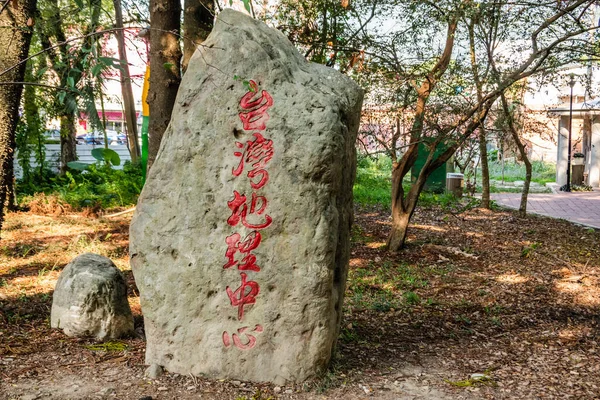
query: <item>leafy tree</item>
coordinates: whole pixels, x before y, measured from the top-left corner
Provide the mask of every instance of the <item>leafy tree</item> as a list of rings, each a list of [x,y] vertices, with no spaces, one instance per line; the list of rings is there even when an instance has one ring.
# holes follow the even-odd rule
[[[61,126],[61,172],[66,171],[68,163],[77,159],[76,150],[76,121],[79,108],[79,101],[83,102],[86,113],[95,127],[99,125],[98,117],[95,105],[95,85],[103,70],[113,65],[114,61],[111,57],[103,57],[98,51],[98,40],[100,36],[102,4],[101,0],[78,1],[72,2],[41,1],[39,17],[43,23],[39,25],[38,34],[52,74],[58,80],[60,89],[55,97],[53,112],[59,117]],[[69,31],[69,39],[65,33]],[[96,89],[101,89],[99,85]]]
[[[128,145],[132,162],[137,163],[141,155],[140,149],[138,141],[137,121],[134,98],[131,83],[131,78],[125,44],[125,38],[121,0],[113,0],[113,4],[115,12],[115,26],[117,30],[115,33],[118,45],[118,52],[120,60],[119,69],[120,79],[127,130]]]
[[[370,45],[365,51],[368,55],[366,67],[388,82],[386,86],[399,88],[392,92],[399,94],[406,87],[410,88],[409,103],[403,95],[397,100],[390,96],[392,109],[409,109],[412,116],[409,145],[395,164],[392,173],[392,229],[388,242],[389,249],[395,251],[402,247],[405,241],[409,223],[428,176],[450,159],[455,152],[481,129],[491,109],[504,93],[515,84],[530,76],[556,70],[561,66],[581,59],[582,54],[593,54],[591,44],[586,39],[586,33],[596,28],[586,17],[595,2],[582,0],[566,2],[492,2],[450,1],[413,1],[394,7],[398,11],[388,17],[397,19],[397,28]],[[416,180],[406,189],[402,184],[405,177],[411,170],[418,156],[420,142],[428,148],[427,158]],[[466,62],[469,52],[470,46],[475,55],[474,61]],[[469,26],[472,31],[473,47],[469,45]],[[477,84],[472,76],[477,73]],[[443,26],[446,35],[441,36]]]
[[[16,130],[18,119],[18,110],[23,86],[13,82],[23,82],[25,73],[25,64],[21,62],[27,58],[34,24],[34,15],[36,7],[36,0],[13,0],[0,3],[0,57],[0,71],[5,71],[15,65],[19,66],[0,76],[0,229],[1,229],[4,217],[4,207],[7,199],[11,198],[14,189],[13,182],[13,167]]]

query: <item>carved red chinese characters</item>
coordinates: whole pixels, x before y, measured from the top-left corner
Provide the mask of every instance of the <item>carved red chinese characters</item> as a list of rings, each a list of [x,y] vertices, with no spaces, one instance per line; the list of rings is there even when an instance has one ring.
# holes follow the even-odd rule
[[[254,140],[246,142],[246,145],[236,141],[236,146],[244,151],[234,152],[235,156],[240,157],[240,161],[237,167],[232,172],[234,176],[240,176],[244,169],[245,163],[249,164],[251,168],[247,175],[251,179],[250,184],[253,189],[260,189],[267,183],[269,176],[265,168],[266,164],[270,161],[273,155],[273,144],[271,140],[264,138],[260,133],[256,132],[253,134]],[[260,178],[257,180],[253,179],[256,177]]]
[[[259,91],[256,81],[249,81],[250,90],[240,99],[240,106],[242,110],[239,114],[244,130],[252,130],[252,139],[245,142],[234,142],[238,150],[233,153],[239,160],[237,167],[232,167],[232,176],[239,177],[246,170],[252,192],[249,197],[234,190],[232,199],[226,202],[232,214],[226,219],[229,226],[253,230],[242,238],[241,232],[235,232],[225,238],[227,248],[225,252],[226,262],[222,269],[238,268],[239,274],[241,282],[237,288],[225,287],[231,306],[236,307],[238,320],[242,321],[244,317],[245,307],[255,304],[260,291],[259,282],[249,278],[248,273],[259,273],[261,269],[257,262],[257,257],[252,252],[258,248],[262,240],[260,231],[272,225],[272,218],[266,212],[268,204],[267,197],[256,192],[265,186],[270,178],[266,168],[274,155],[273,142],[258,131],[266,130],[266,124],[270,117],[267,111],[273,104],[273,100],[269,93],[264,90]],[[246,326],[237,329],[237,333],[229,334],[226,330],[222,335],[223,344],[228,348],[234,346],[242,350],[249,350],[256,346],[257,334],[263,332],[263,325],[257,324],[253,330],[248,332],[250,328]],[[236,258],[239,252],[241,259]]]

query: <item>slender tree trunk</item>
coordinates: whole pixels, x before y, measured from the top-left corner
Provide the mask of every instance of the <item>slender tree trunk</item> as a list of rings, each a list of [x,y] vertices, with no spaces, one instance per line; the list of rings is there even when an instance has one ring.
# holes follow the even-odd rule
[[[183,46],[182,70],[185,74],[190,59],[194,53],[198,45],[205,41],[212,30],[215,12],[215,0],[185,0],[184,5],[184,12],[183,33],[184,35]]]
[[[479,149],[481,165],[482,175],[482,188],[481,207],[488,209],[490,208],[490,188],[489,169],[487,147],[487,142],[485,130],[482,125],[479,134]]]
[[[487,154],[487,141],[484,123],[482,123],[480,128],[479,137],[479,147],[482,175],[482,188],[481,207],[489,209],[490,207],[490,195],[489,172],[489,168]],[[474,26],[476,21],[472,18],[469,22],[468,28],[469,34],[471,65],[474,80],[476,87],[478,103],[482,103],[483,93],[483,86],[476,57]],[[476,170],[474,175],[476,181]]]
[[[147,100],[150,114],[149,129],[148,169],[149,171],[157,155],[163,135],[170,121],[172,111],[181,79],[180,67],[181,53],[179,42],[181,5],[179,0],[150,0],[151,29],[150,48],[150,69],[149,90]]]
[[[527,202],[532,174],[532,165],[529,159],[524,145],[521,140],[514,123],[514,115],[509,111],[508,102],[505,95],[503,93],[501,96],[502,105],[505,116],[508,123],[508,127],[526,167],[526,175],[522,193],[519,211],[519,216],[524,217],[526,216],[527,208]]]
[[[453,48],[458,21],[453,17],[448,22],[448,26],[445,47],[439,59],[416,89],[417,99],[415,106],[414,117],[410,137],[410,145],[402,157],[394,166],[392,173],[392,228],[387,243],[387,249],[392,252],[400,250],[404,244],[409,223],[426,180],[431,173],[449,159],[457,147],[448,148],[436,161],[436,166],[432,169],[431,154],[421,171],[417,180],[412,186],[405,198],[405,194],[402,185],[402,180],[414,164],[418,156],[418,147],[424,127],[425,113],[428,100],[431,93],[449,65]],[[444,159],[438,165],[437,161]]]
[[[9,2],[3,2],[3,10],[0,14],[0,70],[4,70],[27,58],[33,29],[36,0],[14,0]],[[22,91],[22,85],[0,85],[0,231],[4,220],[4,206],[7,200],[12,196],[10,193],[14,187],[14,153],[17,121],[19,105]],[[21,66],[4,75],[0,76],[0,82],[19,82],[24,80],[26,64],[24,62]]]
[[[68,166],[68,162],[75,161],[77,160],[76,147],[76,137],[75,114],[67,114],[60,117],[60,134],[61,156],[61,165],[60,167],[61,173],[66,173]]]
[[[137,122],[137,118],[129,68],[125,45],[124,31],[121,29],[116,32],[116,37],[118,44],[119,57],[121,61],[120,76],[121,90],[123,99],[125,116],[127,131],[126,133],[132,162],[137,163],[141,155],[140,148],[138,141]],[[123,28],[123,21],[121,4],[121,0],[113,0],[115,11],[116,28]]]

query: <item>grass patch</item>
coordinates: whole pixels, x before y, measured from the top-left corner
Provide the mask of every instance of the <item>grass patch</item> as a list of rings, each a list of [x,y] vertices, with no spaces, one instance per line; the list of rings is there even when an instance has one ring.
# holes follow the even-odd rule
[[[496,382],[486,373],[482,374],[473,374],[470,378],[463,380],[456,381],[452,381],[447,379],[444,379],[445,382],[453,386],[457,387],[461,387],[486,386],[497,386]]]
[[[348,278],[348,299],[351,306],[361,309],[370,309],[381,312],[385,312],[400,308],[403,304],[412,305],[420,304],[421,298],[413,291],[428,286],[428,281],[422,277],[422,272],[415,267],[404,263],[396,264],[385,262],[378,266],[371,263],[369,267],[350,270]]]
[[[93,351],[117,352],[124,351],[128,349],[128,345],[121,342],[116,342],[110,341],[105,343],[89,345],[85,346],[86,349]]]
[[[357,175],[353,190],[355,202],[361,205],[382,205],[388,208],[391,208],[391,176],[392,166],[390,157],[381,156],[377,158],[365,157],[359,157],[357,165]]]
[[[526,171],[524,163],[510,162],[506,162],[503,169],[502,163],[494,162],[489,162],[490,179],[499,181],[510,182],[525,180]],[[543,185],[549,182],[554,182],[556,175],[556,166],[555,164],[543,161],[532,161],[532,182],[536,182]],[[481,170],[478,169],[478,179],[480,182],[481,176]]]

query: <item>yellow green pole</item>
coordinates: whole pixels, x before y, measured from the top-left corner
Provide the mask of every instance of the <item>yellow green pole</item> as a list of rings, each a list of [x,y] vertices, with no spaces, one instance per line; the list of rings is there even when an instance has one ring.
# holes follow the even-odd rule
[[[149,114],[149,107],[146,101],[147,100],[149,85],[150,69],[147,65],[144,79],[142,97],[142,127],[141,131],[142,145],[141,159],[143,171],[143,178],[144,184],[146,179],[146,174],[148,155],[148,136]]]

